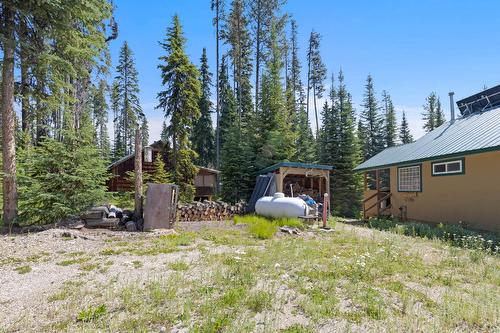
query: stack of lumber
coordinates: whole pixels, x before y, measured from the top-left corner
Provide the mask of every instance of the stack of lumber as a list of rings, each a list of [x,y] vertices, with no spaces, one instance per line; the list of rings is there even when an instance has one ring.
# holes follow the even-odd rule
[[[220,201],[205,201],[203,202],[196,202],[185,204],[178,204],[177,209],[177,216],[179,221],[218,221],[229,220],[235,215],[239,215],[245,213],[245,205],[242,201],[233,205]]]

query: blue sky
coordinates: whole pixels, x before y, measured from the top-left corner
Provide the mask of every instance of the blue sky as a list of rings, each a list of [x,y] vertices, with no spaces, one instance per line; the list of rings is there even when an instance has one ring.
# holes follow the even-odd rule
[[[500,11],[500,1],[490,0],[467,1],[463,0],[408,0],[404,1],[372,0],[347,1],[319,0],[289,0],[285,8],[298,22],[299,30],[300,54],[304,66],[308,35],[312,29],[322,34],[321,53],[330,73],[343,68],[348,88],[356,104],[361,103],[366,76],[370,73],[374,78],[375,88],[378,95],[385,89],[391,94],[400,118],[402,110],[406,110],[415,138],[422,135],[421,113],[425,98],[431,91],[436,91],[441,98],[448,118],[448,91],[455,91],[456,100],[482,90],[485,85],[490,87],[500,83],[500,30],[498,18]],[[120,46],[126,39],[134,52],[136,64],[139,74],[141,103],[150,123],[150,141],[159,139],[163,117],[161,110],[155,110],[156,95],[161,89],[160,73],[157,68],[159,56],[163,54],[158,42],[162,40],[174,14],[179,14],[187,40],[187,53],[197,66],[203,46],[207,48],[211,70],[215,70],[215,33],[211,19],[210,0],[157,0],[139,1],[116,0],[116,16],[119,26],[119,38],[111,44],[112,64],[116,65]]]

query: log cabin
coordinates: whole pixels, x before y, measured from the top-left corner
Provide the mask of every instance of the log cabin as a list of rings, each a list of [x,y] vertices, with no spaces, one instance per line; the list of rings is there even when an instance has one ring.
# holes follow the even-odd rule
[[[118,192],[133,191],[133,185],[128,179],[127,172],[134,172],[134,161],[135,153],[132,153],[114,162],[108,166],[108,172],[112,175],[107,184],[108,190],[112,192]],[[198,173],[195,178],[195,200],[211,200],[216,192],[216,187],[219,171],[209,168],[197,166],[198,170]],[[163,152],[163,143],[158,141],[143,149],[143,155],[142,164],[143,172],[147,174],[152,174],[154,171],[154,162],[157,156]]]

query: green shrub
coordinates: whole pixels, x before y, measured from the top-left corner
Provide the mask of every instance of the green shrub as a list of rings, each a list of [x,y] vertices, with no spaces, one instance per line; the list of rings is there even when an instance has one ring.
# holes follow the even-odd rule
[[[22,223],[29,224],[44,224],[57,222],[70,216],[78,215],[93,205],[101,202],[105,197],[107,173],[105,160],[100,157],[99,151],[94,143],[92,124],[87,114],[82,117],[82,128],[78,135],[71,131],[63,131],[64,141],[60,141],[50,138],[44,138],[39,145],[19,151],[18,177],[19,183],[19,216]]]
[[[134,193],[132,192],[107,192],[106,195],[107,196],[106,201],[110,204],[115,205],[123,209],[128,209],[133,210],[134,206]]]
[[[272,296],[270,293],[263,291],[257,291],[257,292],[249,296],[248,300],[247,301],[247,307],[251,310],[256,313],[262,312],[264,310],[271,308],[272,304]]]
[[[268,239],[272,238],[275,233],[278,229],[278,227],[284,226],[295,227],[304,230],[304,225],[299,219],[293,218],[289,218],[269,219],[264,217],[253,215],[246,215],[244,216],[234,216],[234,223],[246,224],[248,225],[248,229],[250,233],[257,238],[262,239]]]
[[[189,266],[188,264],[182,261],[178,261],[176,262],[170,263],[169,268],[176,271],[183,271],[188,270]]]
[[[484,250],[489,252],[498,253],[499,245],[500,241],[498,235],[490,232],[481,232],[467,229],[460,225],[444,224],[433,225],[415,222],[398,222],[397,220],[373,218],[368,221],[368,227],[380,230],[386,230],[408,236],[425,238],[430,239],[437,239],[448,242],[452,245],[472,249]]]
[[[296,218],[282,218],[271,221],[273,222],[279,226],[285,226],[294,227],[299,229],[304,230],[305,226],[303,222]]]
[[[103,316],[107,313],[107,309],[105,305],[101,304],[100,306],[94,307],[91,306],[86,309],[79,312],[77,316],[77,320],[79,321],[86,322],[90,322],[95,320],[98,319]]]
[[[267,221],[259,220],[257,220],[250,224],[249,225],[249,232],[257,238],[260,239],[269,239],[273,237],[277,230],[277,226],[274,224]]]

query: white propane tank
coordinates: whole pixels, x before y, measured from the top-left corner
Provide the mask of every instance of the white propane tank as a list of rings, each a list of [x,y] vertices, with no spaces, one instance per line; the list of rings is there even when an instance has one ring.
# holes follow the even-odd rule
[[[261,198],[257,200],[255,207],[255,212],[260,215],[268,217],[280,218],[284,217],[293,218],[300,216],[308,215],[309,211],[309,207],[307,205],[302,199],[298,198],[289,197],[285,197],[283,193],[278,192],[271,196],[266,196]]]

